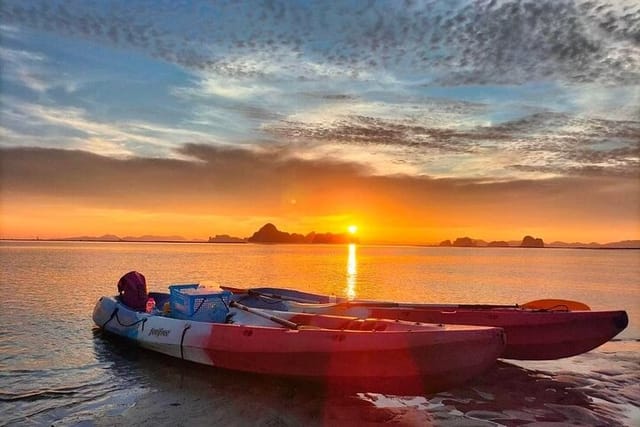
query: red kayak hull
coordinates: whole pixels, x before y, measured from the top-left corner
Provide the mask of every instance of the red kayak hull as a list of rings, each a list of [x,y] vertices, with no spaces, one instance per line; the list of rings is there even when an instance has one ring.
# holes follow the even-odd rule
[[[456,310],[452,311],[432,309],[369,308],[371,317],[386,318],[431,323],[494,326],[503,328],[507,336],[508,343],[501,357],[510,359],[531,360],[549,360],[569,357],[587,352],[605,343],[625,329],[629,322],[626,311],[586,311],[572,312],[550,311],[532,311],[513,309],[473,310]]]
[[[317,381],[338,392],[378,392],[402,394],[417,394],[434,392],[457,386],[489,369],[504,350],[505,336],[501,328],[446,325],[428,325],[380,319],[362,321],[352,317],[331,316],[285,312],[269,312],[298,325],[298,329],[288,329],[261,317],[232,308],[234,323],[216,323],[177,319],[166,316],[143,313],[129,309],[113,297],[103,297],[97,302],[93,315],[94,322],[105,331],[128,339],[145,348],[186,360],[227,369]]]
[[[345,391],[375,391],[389,393],[426,393],[440,391],[462,383],[480,374],[493,364],[504,347],[500,342],[504,338],[498,329],[491,330],[448,332],[446,338],[438,337],[439,333],[389,337],[373,332],[310,330],[306,332],[267,328],[242,327],[240,333],[234,328],[217,328],[216,337],[217,343],[209,343],[207,351],[214,365],[236,370],[299,378],[325,383],[330,388]]]

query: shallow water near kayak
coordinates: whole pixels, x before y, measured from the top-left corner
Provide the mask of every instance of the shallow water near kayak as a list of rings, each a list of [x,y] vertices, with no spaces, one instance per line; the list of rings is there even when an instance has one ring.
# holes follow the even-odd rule
[[[0,357],[0,425],[111,425],[115,424],[188,425],[206,420],[223,425],[313,425],[397,423],[405,425],[524,425],[535,422],[572,423],[587,425],[639,425],[640,416],[640,250],[598,250],[486,248],[435,248],[396,246],[252,245],[133,243],[1,242]],[[115,294],[118,278],[131,269],[145,273],[150,291],[165,291],[170,283],[199,282],[206,286],[277,286],[349,297],[414,302],[467,303],[521,303],[542,298],[561,298],[581,301],[598,310],[625,309],[629,315],[629,327],[616,339],[589,353],[557,361],[535,362],[502,361],[484,375],[458,388],[433,395],[413,396],[391,396],[364,392],[351,397],[310,384],[229,372],[180,361],[145,351],[102,335],[94,326],[90,315],[99,296]]]

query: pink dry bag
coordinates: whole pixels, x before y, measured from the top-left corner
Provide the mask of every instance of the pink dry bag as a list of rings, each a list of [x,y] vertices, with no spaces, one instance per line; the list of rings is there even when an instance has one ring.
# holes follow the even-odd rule
[[[145,276],[136,271],[132,271],[122,276],[118,283],[118,291],[122,302],[129,307],[138,311],[146,311],[146,305],[148,297]]]

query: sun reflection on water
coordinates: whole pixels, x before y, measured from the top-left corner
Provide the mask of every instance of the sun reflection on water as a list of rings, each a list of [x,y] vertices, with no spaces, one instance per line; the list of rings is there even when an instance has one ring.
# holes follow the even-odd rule
[[[347,274],[346,279],[346,294],[348,299],[352,300],[356,298],[356,289],[357,267],[356,244],[348,244]]]

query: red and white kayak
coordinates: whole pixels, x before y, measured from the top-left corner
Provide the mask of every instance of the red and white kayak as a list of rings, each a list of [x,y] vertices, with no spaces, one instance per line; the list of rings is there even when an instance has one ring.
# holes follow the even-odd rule
[[[591,350],[610,340],[627,327],[628,319],[626,311],[590,311],[588,306],[573,301],[555,300],[541,300],[521,306],[466,304],[422,304],[375,301],[354,301],[282,288],[261,288],[249,289],[222,287],[233,291],[236,298],[244,304],[255,307],[267,307],[298,312],[393,319],[425,323],[491,326],[503,328],[507,336],[507,345],[501,358],[527,360],[550,360],[574,356]]]
[[[480,374],[493,365],[504,349],[505,339],[502,329],[491,327],[436,325],[379,319],[361,319],[350,317],[251,309],[233,302],[229,306],[228,324],[174,318],[169,314],[150,314],[133,310],[122,303],[119,297],[106,296],[99,299],[93,313],[93,321],[106,332],[130,339],[142,347],[182,359],[227,369],[319,381],[325,383],[331,390],[400,393],[421,393],[438,391],[458,385]],[[167,294],[153,294],[157,301],[168,298]]]

